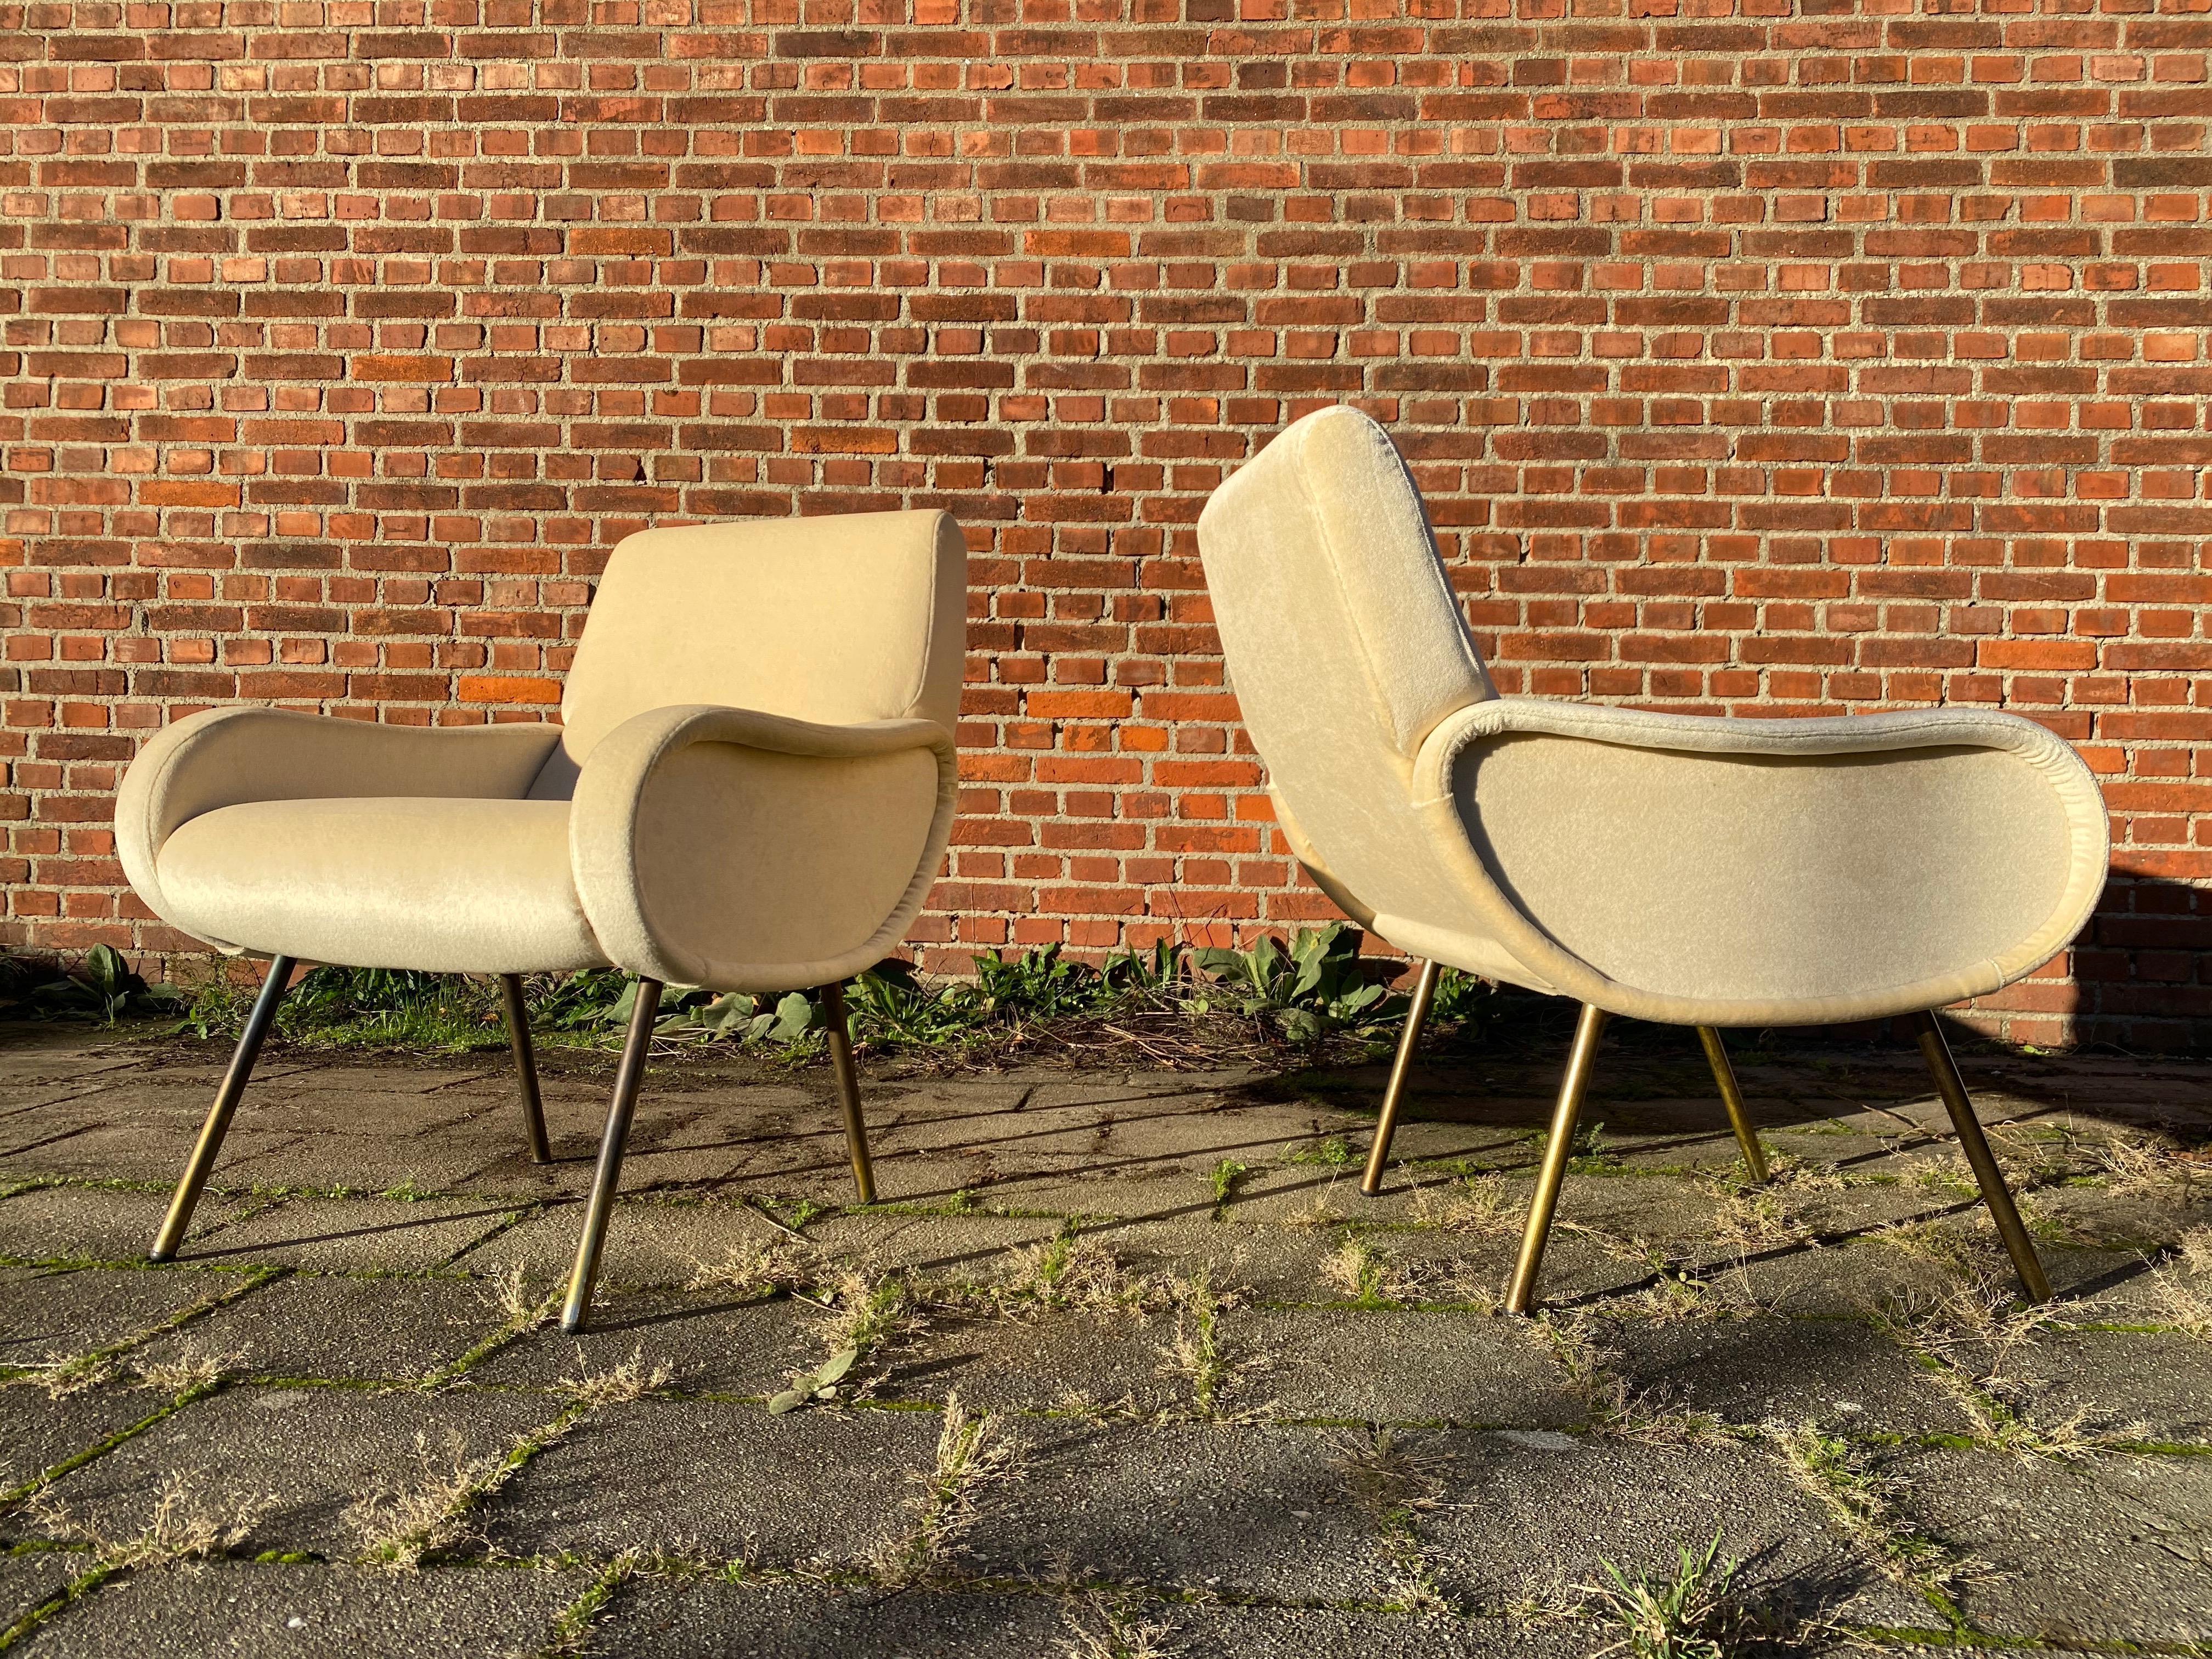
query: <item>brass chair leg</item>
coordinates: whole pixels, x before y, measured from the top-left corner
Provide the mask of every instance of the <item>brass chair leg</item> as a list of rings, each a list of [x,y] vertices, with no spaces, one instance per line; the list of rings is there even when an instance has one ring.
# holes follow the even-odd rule
[[[180,1246],[202,1192],[288,987],[295,960],[279,955],[271,958],[263,985],[250,1012],[238,1044],[149,1255],[150,1261],[171,1261]]]
[[[820,987],[825,1012],[832,1064],[839,1090],[851,1162],[860,1202],[874,1203],[876,1193],[854,1062],[850,1044],[849,1019],[842,982]]]
[[[1362,1193],[1370,1197],[1379,1194],[1388,1153],[1394,1136],[1403,1091],[1432,1001],[1440,971],[1437,962],[1426,959],[1420,968],[1382,1102],[1375,1135],[1360,1185]]]
[[[580,1332],[587,1316],[604,1240],[618,1186],[623,1159],[653,1035],[662,986],[658,981],[641,978],[623,1048],[562,1322],[565,1333]]]
[[[1697,1030],[1753,1182],[1764,1183],[1770,1176],[1764,1152],[1747,1111],[1733,1066],[1719,1030],[1701,1025]]]
[[[1933,1011],[1924,1011],[1915,1016],[1917,1041],[2000,1236],[2031,1303],[2049,1301],[2052,1294],[2050,1284],[1976,1115],[1963,1080]]]
[[[520,975],[509,974],[499,975],[504,1000],[506,1022],[514,1060],[532,1163],[542,1164],[550,1162],[551,1153],[543,1115],[541,1097]]]
[[[1560,1090],[1519,1255],[1504,1303],[1508,1312],[1527,1314],[1572,1147],[1579,1110],[1607,1015],[1595,1006],[1583,1006]]]

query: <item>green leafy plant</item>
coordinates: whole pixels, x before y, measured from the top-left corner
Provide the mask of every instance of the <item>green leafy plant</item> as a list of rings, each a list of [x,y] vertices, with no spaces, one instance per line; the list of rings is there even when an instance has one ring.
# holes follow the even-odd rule
[[[1364,934],[1340,923],[1295,933],[1286,953],[1271,936],[1263,936],[1248,949],[1208,948],[1195,952],[1195,961],[1244,1016],[1269,1018],[1291,1041],[1313,1041],[1336,1029],[1374,1024],[1392,1009],[1390,992],[1364,972],[1360,951]]]
[[[769,1398],[766,1407],[771,1414],[785,1414],[813,1400],[830,1401],[837,1396],[838,1386],[860,1358],[860,1347],[848,1346],[839,1350],[815,1371],[794,1380],[789,1387]]]
[[[1740,1649],[1751,1621],[1733,1593],[1733,1582],[1741,1563],[1717,1564],[1722,1534],[1717,1530],[1701,1555],[1684,1545],[1673,1571],[1627,1574],[1608,1559],[1599,1562],[1610,1582],[1593,1588],[1594,1609],[1620,1630],[1623,1635],[1593,1657],[1626,1651],[1638,1659],[1723,1659]]]
[[[24,977],[37,977],[28,990],[28,1005],[38,1012],[52,1015],[89,1016],[110,1025],[126,1014],[157,1014],[173,1012],[184,998],[173,987],[149,985],[115,949],[104,944],[93,946],[76,965],[50,977],[37,976],[37,969],[27,963]]]

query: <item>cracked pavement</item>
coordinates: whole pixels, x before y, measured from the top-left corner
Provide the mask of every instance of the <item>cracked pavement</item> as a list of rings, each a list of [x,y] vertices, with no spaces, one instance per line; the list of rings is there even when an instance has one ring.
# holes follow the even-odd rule
[[[542,1055],[555,1163],[531,1165],[502,1052],[419,1060],[272,1046],[176,1263],[142,1259],[227,1055],[215,1046],[23,1024],[0,1029],[0,1646],[10,1653],[1015,1655],[1595,1654],[1621,1637],[1590,1599],[1606,1566],[1662,1571],[1718,1537],[1740,1600],[1774,1646],[1811,1651],[1971,1644],[2203,1653],[2212,1635],[2212,1062],[1960,1049],[1960,1061],[2059,1295],[2027,1311],[1911,1045],[1732,1042],[1777,1180],[1750,1188],[1692,1033],[1620,1026],[1602,1052],[1533,1320],[1498,1315],[1565,1042],[1500,1043],[1420,1066],[1383,1195],[1355,1188],[1383,1069],[863,1068],[883,1203],[853,1208],[828,1074],[671,1051],[647,1076],[591,1333],[568,1339],[548,1319],[573,1252],[612,1056]],[[765,1402],[846,1347],[860,1352],[833,1392],[778,1415]]]

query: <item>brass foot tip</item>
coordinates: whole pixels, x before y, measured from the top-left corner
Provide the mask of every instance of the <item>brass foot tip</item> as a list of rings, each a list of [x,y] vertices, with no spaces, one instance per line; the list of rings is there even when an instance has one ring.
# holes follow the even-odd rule
[[[1379,1181],[1370,1183],[1364,1180],[1360,1184],[1359,1190],[1364,1196],[1371,1198],[1379,1196],[1381,1192],[1381,1184]]]

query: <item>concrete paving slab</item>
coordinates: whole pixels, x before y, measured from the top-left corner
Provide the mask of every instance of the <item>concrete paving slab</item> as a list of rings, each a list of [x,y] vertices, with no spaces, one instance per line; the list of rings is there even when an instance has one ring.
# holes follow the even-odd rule
[[[10,1151],[9,1139],[0,1137],[0,1174],[11,1177],[41,1176],[141,1182],[162,1188],[173,1184],[180,1175],[193,1143],[193,1132],[179,1127],[119,1123],[76,1109],[81,1103],[71,1103],[72,1119],[55,1124],[48,1133],[27,1136]],[[258,1178],[242,1170],[252,1159],[296,1145],[302,1138],[291,1132],[234,1126],[227,1139],[215,1179],[218,1188],[237,1190],[252,1186]]]
[[[447,1568],[409,1576],[331,1565],[224,1561],[169,1565],[111,1583],[40,1627],[18,1652],[46,1659],[114,1659],[122,1655],[193,1654],[244,1659],[343,1653],[350,1659],[476,1659],[477,1655],[534,1652],[546,1642],[554,1616],[590,1583],[590,1574],[574,1571]]]
[[[0,1365],[34,1365],[49,1364],[107,1346],[160,1327],[190,1308],[238,1288],[243,1281],[237,1274],[158,1269],[58,1268],[0,1268]]]
[[[1203,1269],[1216,1291],[1251,1300],[1300,1302],[1315,1299],[1321,1284],[1321,1261],[1335,1242],[1329,1230],[1216,1222],[1209,1212],[1178,1219],[1084,1222],[1075,1229],[1074,1238],[1090,1248],[1104,1250],[1134,1273],[1189,1278]]]
[[[346,1514],[365,1493],[418,1490],[472,1459],[504,1451],[516,1438],[554,1416],[549,1402],[536,1397],[369,1391],[342,1388],[278,1389],[249,1385],[231,1389],[190,1405],[54,1484],[54,1497],[108,1537],[129,1538],[144,1528],[165,1477],[179,1476],[196,1508],[222,1522],[256,1517],[240,1552],[308,1552],[343,1560],[362,1547],[362,1535]]]
[[[1537,1435],[1518,1431],[1492,1433],[1443,1432],[1413,1443],[1412,1455],[1434,1459],[1435,1507],[1418,1512],[1415,1523],[1441,1586],[1471,1606],[1492,1610],[1567,1595],[1602,1581],[1604,1560],[1632,1571],[1672,1568],[1684,1546],[1701,1553],[1718,1532],[1723,1559],[1742,1559],[1742,1589],[1796,1620],[1824,1614],[1887,1627],[1929,1625],[1933,1616],[1923,1598],[1899,1587],[1831,1526],[1820,1504],[1801,1490],[1778,1460],[1756,1449],[1729,1443],[1653,1444],[1598,1436]]]
[[[167,1193],[80,1186],[36,1187],[0,1200],[0,1255],[34,1260],[119,1261],[143,1260],[155,1237],[168,1206]],[[195,1211],[186,1250],[252,1206],[253,1201],[217,1193],[205,1193]]]
[[[1825,1425],[1847,1425],[1852,1433],[1960,1433],[1972,1429],[1972,1420],[1897,1344],[1863,1320],[1697,1316],[1662,1324],[1626,1319],[1593,1319],[1582,1327],[1600,1350],[1607,1374],[1624,1379],[1646,1410],[1701,1412],[1731,1424],[1820,1422]]]
[[[216,1179],[230,1187],[250,1186],[264,1192],[283,1188],[339,1189],[368,1192],[404,1190],[429,1194],[461,1192],[471,1173],[489,1161],[490,1147],[471,1125],[426,1138],[301,1134],[248,1151],[239,1145],[236,1130],[226,1143]]]
[[[830,1266],[848,1263],[872,1273],[902,1269],[925,1283],[981,1284],[1019,1271],[1026,1256],[1060,1234],[1063,1224],[1058,1218],[1000,1218],[986,1214],[938,1216],[860,1211],[816,1220],[806,1228],[806,1241],[821,1250]]]
[[[69,1459],[103,1444],[167,1406],[170,1397],[162,1392],[130,1386],[127,1379],[55,1398],[36,1385],[20,1382],[0,1389],[0,1493],[15,1491]],[[23,1528],[17,1525],[6,1529],[20,1535]]]
[[[976,1201],[987,1209],[1096,1218],[1164,1219],[1205,1218],[1212,1215],[1216,1203],[1208,1165],[1158,1169],[1140,1165],[1133,1169],[1103,1166],[1073,1174],[1043,1171],[1009,1174],[973,1188]]]
[[[1231,1353],[1256,1361],[1258,1368],[1237,1395],[1269,1415],[1380,1423],[1510,1424],[1526,1426],[1579,1425],[1588,1420],[1588,1409],[1545,1346],[1524,1321],[1459,1312],[1393,1312],[1347,1310],[1233,1310],[1222,1316]]]
[[[1378,1599],[1387,1578],[1375,1527],[1352,1501],[1338,1467],[1341,1451],[1323,1431],[1253,1425],[1099,1425],[1022,1421],[1015,1426],[1021,1445],[1019,1479],[988,1494],[966,1545],[963,1564],[979,1574],[1053,1583],[1063,1573],[1074,1578],[1294,1600]]]
[[[2181,1334],[2076,1331],[2038,1333],[2033,1339],[1987,1357],[2004,1395],[2039,1425],[2049,1428],[2078,1420],[2081,1431],[2093,1434],[2125,1434],[2152,1441],[2212,1442],[2212,1341]]]
[[[1493,1619],[1464,1618],[1449,1613],[1400,1614],[1319,1607],[1177,1606],[1161,1608],[1151,1620],[1164,1628],[1170,1651],[1237,1656],[1237,1659],[1340,1659],[1357,1653],[1364,1659],[1586,1659],[1619,1640],[1620,1632],[1563,1619],[1533,1626]]]
[[[1979,1564],[1953,1591],[1969,1626],[1988,1634],[2057,1643],[2202,1643],[2212,1638],[2212,1459],[2108,1456],[2067,1462],[1972,1451],[1929,1450],[1903,1454],[1884,1464],[1882,1472],[1901,1484],[1896,1504],[1905,1523]]]
[[[215,1358],[227,1372],[292,1379],[416,1382],[459,1358],[505,1322],[491,1286],[478,1282],[387,1275],[363,1278],[296,1273],[274,1280],[177,1333],[154,1340],[132,1354],[135,1364],[157,1365],[196,1357]]]
[[[608,1613],[596,1625],[581,1651],[610,1659],[726,1659],[739,1653],[757,1659],[1029,1659],[1054,1651],[1066,1626],[1058,1599],[1027,1595],[848,1590],[790,1583],[732,1583],[712,1580],[655,1580],[626,1586]]]
[[[732,1201],[678,1202],[631,1196],[618,1199],[610,1220],[601,1269],[601,1282],[608,1286],[665,1287],[685,1285],[746,1246],[770,1246],[788,1236],[749,1206]],[[584,1221],[581,1203],[562,1203],[545,1208],[459,1255],[453,1265],[473,1273],[503,1274],[519,1268],[533,1285],[565,1281],[572,1269]]]
[[[212,1264],[270,1264],[331,1272],[419,1272],[444,1265],[508,1223],[516,1212],[497,1204],[467,1199],[391,1200],[377,1198],[299,1198],[289,1199],[214,1233],[191,1253],[191,1261]]]
[[[827,1316],[795,1300],[742,1300],[731,1294],[624,1291],[602,1297],[589,1329],[572,1337],[549,1325],[533,1330],[491,1353],[466,1374],[471,1385],[560,1389],[580,1376],[599,1373],[635,1359],[648,1371],[657,1364],[668,1364],[677,1389],[760,1397],[780,1390],[796,1371],[817,1364],[827,1356],[823,1335]]]
[[[73,1578],[82,1572],[88,1564],[82,1552],[42,1550],[27,1553],[10,1553],[0,1549],[0,1635],[4,1635],[13,1626],[64,1593]]]
[[[940,1422],[935,1412],[808,1409],[774,1418],[756,1407],[712,1401],[642,1400],[606,1408],[532,1462],[501,1495],[489,1520],[491,1547],[516,1554],[583,1553],[606,1557],[633,1544],[707,1559],[744,1559],[761,1568],[811,1563],[848,1566],[866,1561],[905,1533],[917,1474],[933,1468]]]
[[[1170,1360],[1173,1322],[1130,1312],[1053,1310],[1028,1317],[982,1318],[933,1317],[927,1333],[897,1356],[882,1390],[887,1396],[941,1402],[953,1394],[970,1409],[1112,1412],[1146,1416],[1191,1408],[1189,1381]]]

